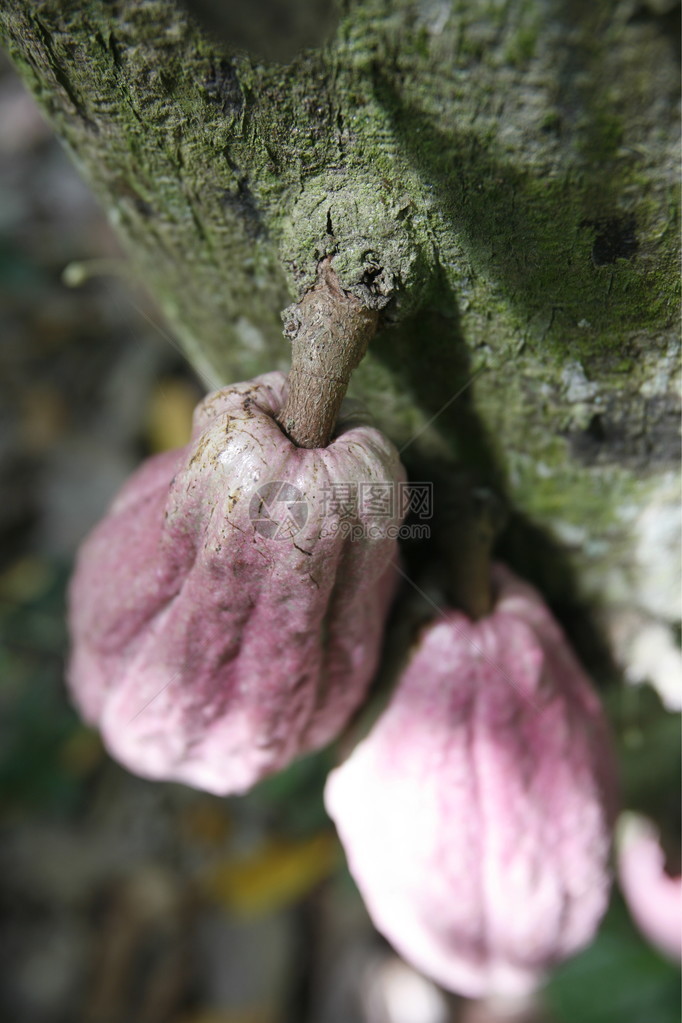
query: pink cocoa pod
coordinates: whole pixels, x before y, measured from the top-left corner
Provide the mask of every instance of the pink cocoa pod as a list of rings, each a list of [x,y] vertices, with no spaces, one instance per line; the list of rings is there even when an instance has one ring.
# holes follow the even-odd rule
[[[682,961],[682,877],[671,877],[665,870],[665,859],[654,825],[645,818],[628,812],[619,820],[617,845],[618,855],[618,871],[620,886],[633,918],[642,932],[653,945],[667,957],[676,962]]]
[[[608,730],[597,697],[568,646],[565,637],[536,591],[500,565],[493,568],[496,602],[490,615],[475,622],[453,610],[426,627],[385,712],[344,764],[330,774],[324,797],[347,854],[350,868],[374,922],[405,959],[446,988],[471,997],[520,996],[531,992],[549,968],[590,941],[606,908],[610,881],[608,865],[615,787]]]
[[[342,417],[330,446],[312,450],[297,448],[273,419],[282,404],[286,381],[282,373],[271,373],[211,394],[195,410],[193,438],[187,447],[148,459],[124,486],[106,516],[82,545],[70,589],[71,658],[69,680],[71,692],[87,721],[98,724],[109,751],[132,771],[151,778],[173,779],[220,794],[242,792],[264,776],[287,765],[295,756],[319,748],[337,735],[364,698],[378,660],[384,624],[396,583],[398,508],[381,518],[361,506],[375,484],[394,493],[405,478],[395,447],[376,429]],[[361,505],[345,521],[338,502],[351,496]]]

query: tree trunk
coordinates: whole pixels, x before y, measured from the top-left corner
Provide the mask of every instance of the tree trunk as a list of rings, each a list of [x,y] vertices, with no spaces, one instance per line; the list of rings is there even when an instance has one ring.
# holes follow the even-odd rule
[[[678,397],[677,134],[678,66],[676,12],[663,0],[343,0],[327,41],[282,65],[231,47],[198,26],[175,0],[3,0],[0,31],[11,56],[103,205],[192,362],[211,388],[289,363],[279,312],[314,282],[318,263],[328,253],[345,288],[382,311],[382,327],[352,384],[400,447],[415,478],[457,462],[505,494],[514,515],[504,544],[506,555],[556,602],[579,599],[606,608],[629,607],[641,623],[654,617],[672,624],[680,615],[673,563],[679,495]]]

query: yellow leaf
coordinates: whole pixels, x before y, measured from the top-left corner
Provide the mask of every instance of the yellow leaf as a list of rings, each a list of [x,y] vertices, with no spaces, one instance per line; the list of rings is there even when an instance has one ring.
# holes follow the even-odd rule
[[[167,377],[160,380],[151,395],[147,415],[146,436],[151,450],[156,453],[185,445],[190,437],[193,410],[200,396],[188,381]]]
[[[271,912],[300,899],[336,868],[339,855],[339,847],[333,835],[327,831],[307,839],[298,841],[275,839],[267,843],[248,859],[231,860],[219,866],[205,881],[205,890],[209,898],[222,903],[235,912],[248,916]]]

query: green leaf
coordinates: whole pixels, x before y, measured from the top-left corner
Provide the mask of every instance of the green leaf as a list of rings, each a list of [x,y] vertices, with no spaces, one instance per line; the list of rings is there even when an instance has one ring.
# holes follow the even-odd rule
[[[616,896],[598,935],[590,947],[556,971],[547,988],[547,999],[560,1023],[680,1023],[680,971],[672,964],[666,961],[642,939],[632,923],[622,901]]]

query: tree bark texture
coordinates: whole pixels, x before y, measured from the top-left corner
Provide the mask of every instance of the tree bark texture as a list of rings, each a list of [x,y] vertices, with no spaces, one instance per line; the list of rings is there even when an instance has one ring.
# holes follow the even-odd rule
[[[314,284],[320,260],[330,254],[343,288],[382,313],[379,332],[352,385],[400,447],[414,478],[458,464],[505,495],[513,513],[505,553],[554,600],[577,599],[673,623],[680,615],[672,563],[679,489],[679,392],[677,172],[678,74],[676,10],[659,0],[341,0],[336,26],[323,46],[303,51],[287,64],[266,61],[214,38],[172,0],[2,0],[0,32],[11,57],[103,205],[192,362],[210,388],[289,363],[279,312]]]

